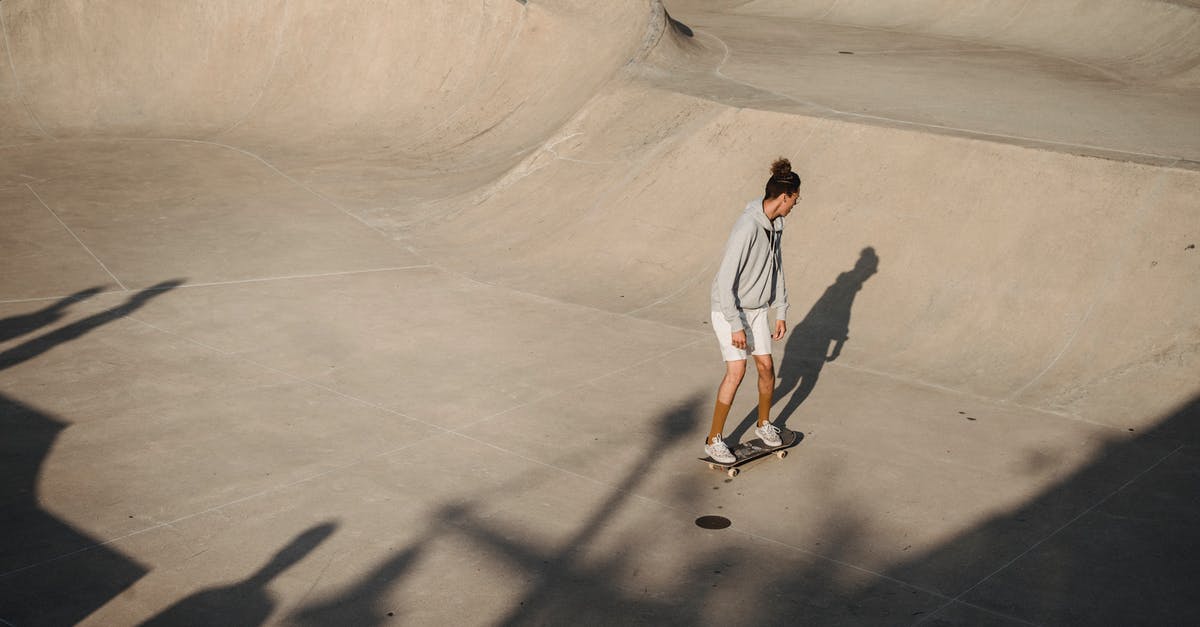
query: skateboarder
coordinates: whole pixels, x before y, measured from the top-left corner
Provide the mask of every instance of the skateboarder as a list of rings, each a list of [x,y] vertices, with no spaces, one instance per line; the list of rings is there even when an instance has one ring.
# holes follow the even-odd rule
[[[711,291],[712,326],[717,337],[727,369],[719,388],[710,431],[705,444],[705,453],[718,462],[731,463],[736,459],[722,439],[724,425],[737,390],[745,374],[747,354],[754,355],[758,377],[759,405],[755,434],[770,446],[780,446],[779,429],[769,422],[775,378],[771,342],[783,339],[786,331],[786,312],[788,307],[780,244],[785,219],[799,198],[800,177],[792,171],[790,161],[782,157],[773,162],[763,198],[751,200],[734,225]],[[774,309],[775,325],[772,333],[768,317],[768,309]]]

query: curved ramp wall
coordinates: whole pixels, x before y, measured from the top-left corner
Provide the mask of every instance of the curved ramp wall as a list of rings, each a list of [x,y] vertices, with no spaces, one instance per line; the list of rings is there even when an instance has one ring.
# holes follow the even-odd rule
[[[219,0],[215,2],[39,0],[7,0],[0,5],[6,41],[0,85],[0,110],[9,121],[0,130],[8,140],[40,133],[56,138],[109,136],[216,139],[241,146],[341,155],[386,151],[429,159],[451,151],[474,160],[510,155],[537,142],[570,115],[643,44],[652,15],[647,0],[623,0],[601,3],[559,0],[523,4],[515,0],[428,2],[361,2],[302,0]]]
[[[805,180],[801,205],[790,219],[784,246],[794,327],[805,324],[808,336],[835,335],[847,319],[849,339],[837,363],[924,384],[1124,426],[1141,426],[1191,397],[1200,378],[1200,252],[1191,245],[1200,243],[1200,173],[1113,161],[967,139],[770,112],[729,108],[707,101],[632,84],[597,98],[543,150],[476,196],[457,198],[446,205],[447,218],[424,226],[431,253],[442,262],[491,282],[697,329],[706,329],[709,285],[730,226],[747,200],[759,194],[771,157],[787,154]],[[845,311],[827,311],[840,276],[852,271],[867,246],[878,256],[878,271],[836,298]],[[547,191],[557,201],[551,206],[528,202]]]

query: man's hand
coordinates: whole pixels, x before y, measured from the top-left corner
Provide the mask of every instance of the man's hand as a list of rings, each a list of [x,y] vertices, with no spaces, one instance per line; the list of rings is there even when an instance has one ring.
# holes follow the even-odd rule
[[[740,330],[732,332],[732,347],[742,350],[746,350],[747,340],[745,330]]]
[[[787,328],[786,322],[783,320],[776,320],[775,331],[771,338],[776,341],[781,340],[784,336],[786,332]]]

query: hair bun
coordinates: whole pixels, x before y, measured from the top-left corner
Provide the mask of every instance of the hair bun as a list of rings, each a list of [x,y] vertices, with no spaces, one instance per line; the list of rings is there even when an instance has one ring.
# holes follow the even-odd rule
[[[787,158],[780,157],[772,163],[771,168],[772,178],[788,178],[792,171],[790,162]]]

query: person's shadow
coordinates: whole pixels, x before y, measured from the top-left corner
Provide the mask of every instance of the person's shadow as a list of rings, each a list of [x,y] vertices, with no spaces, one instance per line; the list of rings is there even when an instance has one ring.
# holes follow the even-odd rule
[[[4,342],[21,336],[54,323],[66,315],[67,308],[76,302],[84,300],[100,293],[102,288],[94,287],[77,292],[35,312],[10,317],[0,320],[0,342]]]
[[[778,427],[785,427],[789,419],[813,391],[825,363],[838,358],[847,339],[852,305],[857,294],[862,288],[865,281],[878,271],[879,258],[871,246],[862,250],[854,268],[839,275],[834,283],[829,286],[803,319],[791,332],[778,368],[778,380],[773,397],[776,403],[790,392],[791,396],[784,407],[772,419]],[[757,411],[752,411],[729,438],[737,442],[757,419]]]
[[[260,569],[243,580],[229,585],[210,588],[196,593],[176,603],[148,621],[142,623],[142,627],[174,627],[218,625],[241,625],[249,627],[264,624],[277,604],[266,587],[274,578],[306,556],[334,532],[337,525],[330,521],[310,528],[281,549]]]
[[[133,294],[122,304],[94,314],[38,337],[28,340],[17,346],[0,352],[0,370],[4,370],[33,359],[61,345],[79,338],[104,325],[129,315],[139,310],[151,300],[184,284],[183,280],[176,279],[162,282]],[[0,332],[9,337],[17,337],[38,328],[30,325],[43,325],[52,323],[62,316],[62,310],[71,303],[96,294],[94,290],[84,290],[64,299],[58,304],[33,314],[0,320]]]

